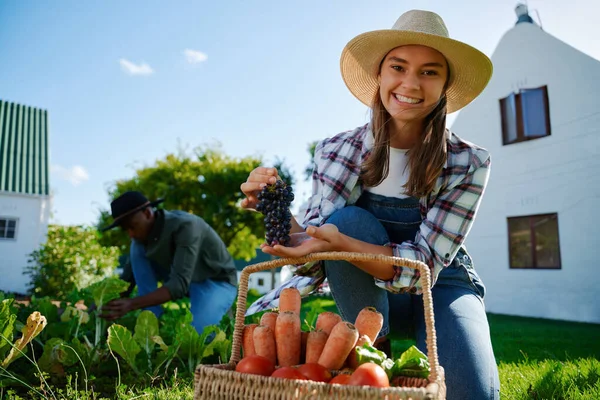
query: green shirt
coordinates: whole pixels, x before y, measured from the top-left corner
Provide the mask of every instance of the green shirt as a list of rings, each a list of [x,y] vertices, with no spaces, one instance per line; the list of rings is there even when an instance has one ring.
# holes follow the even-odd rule
[[[169,211],[160,209],[155,212],[155,222],[147,240],[144,244],[147,258],[152,262],[157,278],[164,281],[163,285],[168,289],[173,300],[187,296],[191,282],[199,283],[208,279],[228,282],[233,285],[237,285],[237,274],[233,260],[221,238],[201,217],[181,211]],[[124,266],[122,279],[131,281],[133,277],[130,263]]]

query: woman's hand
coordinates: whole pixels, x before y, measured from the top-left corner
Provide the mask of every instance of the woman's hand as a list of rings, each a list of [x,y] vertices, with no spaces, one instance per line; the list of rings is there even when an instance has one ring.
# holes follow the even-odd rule
[[[278,172],[276,168],[258,167],[249,174],[247,181],[240,185],[240,189],[246,196],[246,198],[242,200],[241,205],[242,208],[254,210],[258,203],[257,194],[268,184],[274,184],[278,178]]]
[[[304,256],[310,253],[332,251],[341,251],[344,238],[335,225],[329,224],[325,224],[320,227],[311,226],[307,227],[306,232],[290,234],[291,243],[289,247],[285,247],[280,245],[276,245],[272,247],[264,243],[261,247],[262,251],[269,254],[281,257],[285,257],[296,258]]]

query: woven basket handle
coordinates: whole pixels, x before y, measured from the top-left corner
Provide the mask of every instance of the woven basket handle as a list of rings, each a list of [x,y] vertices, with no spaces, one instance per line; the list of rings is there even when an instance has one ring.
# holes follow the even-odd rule
[[[426,341],[428,356],[431,368],[431,372],[429,376],[429,382],[437,382],[439,363],[437,349],[431,288],[431,276],[429,267],[422,262],[404,258],[374,254],[347,252],[321,252],[309,254],[303,257],[295,258],[282,258],[246,266],[241,273],[238,291],[238,296],[231,357],[229,363],[235,365],[240,359],[241,345],[245,319],[249,274],[292,264],[303,264],[307,262],[325,260],[362,261],[372,261],[406,267],[419,270],[421,279],[426,331]]]

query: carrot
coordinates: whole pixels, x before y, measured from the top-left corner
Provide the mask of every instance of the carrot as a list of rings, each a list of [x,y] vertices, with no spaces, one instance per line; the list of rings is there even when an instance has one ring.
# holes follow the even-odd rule
[[[366,335],[370,338],[372,343],[374,343],[383,325],[383,315],[373,307],[364,307],[359,313],[355,321],[355,326],[358,330],[360,335]]]
[[[274,333],[269,326],[265,325],[259,325],[254,329],[253,336],[255,350],[257,355],[262,356],[270,360],[275,365],[277,361],[275,338]]]
[[[253,333],[254,329],[259,325],[257,324],[248,324],[244,326],[242,340],[243,357],[251,356],[256,354],[253,338]]]
[[[270,327],[273,333],[275,332],[276,321],[278,313],[274,312],[265,312],[261,317],[260,321],[260,325],[266,325]]]
[[[358,366],[358,362],[357,358],[356,351],[355,352],[356,347],[361,347],[363,344],[368,343],[372,346],[372,342],[370,339],[367,335],[361,335],[358,339],[353,348],[350,352],[346,360],[345,365],[355,370]]]
[[[279,308],[280,312],[291,311],[296,313],[300,316],[301,304],[301,296],[299,290],[295,288],[286,288],[281,291],[279,302]]]
[[[341,316],[335,313],[331,312],[323,312],[318,315],[317,320],[315,326],[315,330],[324,330],[329,336],[334,326],[342,320]]]
[[[306,355],[306,351],[308,336],[310,332],[305,331],[301,331],[301,350],[300,363],[304,363],[305,361]]]
[[[335,325],[330,334],[319,358],[318,363],[327,368],[338,370],[343,366],[346,359],[353,348],[359,336],[358,331],[354,325],[346,321],[342,321]]]
[[[300,318],[297,313],[290,311],[284,311],[279,314],[276,321],[275,337],[277,352],[277,357],[279,366],[293,366],[300,363],[301,345],[301,333]]]
[[[324,330],[317,330],[315,331],[311,331],[308,335],[307,343],[306,348],[306,363],[317,363],[329,336]]]

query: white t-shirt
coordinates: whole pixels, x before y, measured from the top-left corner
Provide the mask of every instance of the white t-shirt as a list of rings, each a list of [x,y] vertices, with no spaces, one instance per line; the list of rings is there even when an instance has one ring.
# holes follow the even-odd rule
[[[408,160],[407,149],[399,149],[389,147],[389,172],[386,178],[376,187],[365,187],[366,190],[372,193],[388,197],[403,198],[409,197],[404,192],[405,190],[403,186],[407,181],[409,177],[409,170],[407,166]],[[373,138],[370,134],[365,140],[373,140]]]

